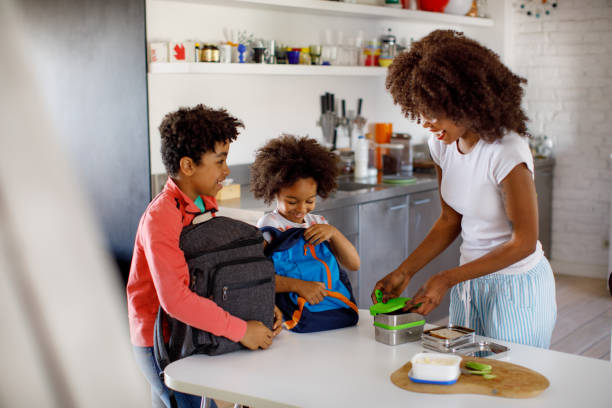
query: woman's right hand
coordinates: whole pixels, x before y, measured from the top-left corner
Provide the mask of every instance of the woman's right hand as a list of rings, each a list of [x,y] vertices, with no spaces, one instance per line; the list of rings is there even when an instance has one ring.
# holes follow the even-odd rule
[[[388,299],[396,298],[400,296],[403,290],[408,284],[410,281],[410,276],[399,269],[396,269],[377,282],[371,294],[371,298],[374,304],[378,303],[375,293],[379,289],[383,295],[383,303],[386,303]]]
[[[325,289],[325,285],[323,282],[307,281],[301,280],[297,286],[296,291],[299,296],[305,299],[308,303],[312,305],[316,304],[320,302],[327,296],[327,292]]]
[[[273,332],[269,329],[260,321],[251,320],[247,322],[247,329],[245,334],[240,341],[240,343],[250,350],[255,350],[259,348],[266,349],[271,345],[273,337]]]

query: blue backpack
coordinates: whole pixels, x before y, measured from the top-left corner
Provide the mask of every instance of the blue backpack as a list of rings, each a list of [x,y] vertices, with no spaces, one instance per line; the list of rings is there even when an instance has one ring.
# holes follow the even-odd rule
[[[273,260],[275,269],[277,275],[309,281],[316,281],[325,283],[328,295],[318,304],[312,305],[294,292],[276,293],[276,304],[283,314],[285,328],[297,332],[313,332],[341,328],[355,325],[358,320],[358,311],[352,291],[351,285],[346,272],[339,267],[338,263],[327,242],[315,245],[309,243],[303,238],[304,228],[292,228],[283,232],[273,227],[263,227],[260,231],[270,233],[274,239],[266,246],[265,254]]]

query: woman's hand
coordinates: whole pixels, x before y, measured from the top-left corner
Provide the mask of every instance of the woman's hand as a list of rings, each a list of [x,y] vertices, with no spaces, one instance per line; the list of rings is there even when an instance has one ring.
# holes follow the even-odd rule
[[[438,273],[430,278],[417,292],[411,301],[407,302],[404,310],[409,310],[423,315],[427,315],[438,306],[451,286],[448,279],[442,273]]]
[[[314,245],[320,244],[322,242],[331,240],[339,231],[333,226],[328,224],[315,224],[306,229],[304,233],[304,238],[310,243]]]
[[[306,281],[301,280],[297,285],[296,292],[309,303],[312,305],[316,304],[322,301],[327,294],[327,292],[325,289],[325,284],[321,282]]]
[[[379,288],[383,295],[383,303],[386,303],[388,299],[399,297],[403,290],[408,284],[411,278],[400,269],[396,269],[377,282],[371,294],[371,298],[374,304],[378,303],[375,293]]]
[[[273,334],[274,338],[276,336],[282,331],[283,327],[282,325],[283,321],[283,317],[282,313],[279,308],[275,305],[274,308],[274,321],[272,331],[273,329]]]

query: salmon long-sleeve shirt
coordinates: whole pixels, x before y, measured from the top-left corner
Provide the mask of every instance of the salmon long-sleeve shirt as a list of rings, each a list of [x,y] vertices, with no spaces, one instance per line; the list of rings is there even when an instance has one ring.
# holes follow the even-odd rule
[[[165,186],[161,193],[154,198],[145,211],[139,223],[127,287],[127,301],[131,343],[137,346],[148,347],[153,346],[154,325],[158,308],[160,304],[169,315],[196,328],[236,341],[240,340],[246,332],[246,322],[228,313],[211,300],[197,295],[189,289],[189,271],[183,252],[178,246],[182,228],[192,223],[193,218],[201,212],[193,201],[182,192],[170,177]],[[206,208],[217,207],[216,200],[212,197],[203,197]]]

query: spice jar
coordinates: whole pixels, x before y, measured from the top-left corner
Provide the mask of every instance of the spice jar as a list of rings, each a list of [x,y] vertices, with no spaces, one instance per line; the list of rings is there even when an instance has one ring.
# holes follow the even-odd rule
[[[211,54],[211,58],[210,62],[214,62],[219,63],[220,61],[220,54],[219,49],[216,45],[212,45],[210,46]]]
[[[201,50],[201,61],[204,62],[212,62],[212,48],[210,44],[204,44],[203,48]]]

